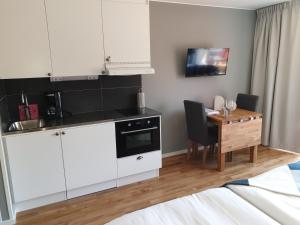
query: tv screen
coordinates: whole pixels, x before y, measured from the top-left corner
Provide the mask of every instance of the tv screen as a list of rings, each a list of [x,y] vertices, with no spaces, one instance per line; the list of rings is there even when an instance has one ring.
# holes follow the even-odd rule
[[[205,76],[207,76],[226,75],[227,65],[228,62],[229,48],[202,48],[194,49],[190,48],[187,53],[186,72],[186,77]]]

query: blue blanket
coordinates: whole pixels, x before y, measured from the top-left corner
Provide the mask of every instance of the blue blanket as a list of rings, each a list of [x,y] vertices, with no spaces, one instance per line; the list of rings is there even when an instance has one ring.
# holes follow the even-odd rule
[[[276,192],[291,195],[300,196],[300,161],[298,162],[289,164],[276,168],[257,176],[248,179],[244,179],[236,180],[229,182],[224,185],[226,187],[230,185],[240,185],[257,187]]]

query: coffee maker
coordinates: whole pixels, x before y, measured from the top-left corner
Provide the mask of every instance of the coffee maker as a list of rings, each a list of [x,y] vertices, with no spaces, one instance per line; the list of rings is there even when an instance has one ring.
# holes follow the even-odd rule
[[[46,96],[48,106],[47,107],[47,115],[48,119],[62,119],[63,117],[62,100],[62,95],[61,91],[52,91],[54,92],[49,92],[45,93],[45,98]]]

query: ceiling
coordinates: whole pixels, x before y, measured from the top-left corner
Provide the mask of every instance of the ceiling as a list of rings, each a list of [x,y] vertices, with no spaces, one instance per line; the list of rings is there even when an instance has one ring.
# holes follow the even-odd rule
[[[250,10],[254,10],[268,6],[288,1],[289,0],[151,0],[154,1],[164,2],[177,3],[185,4],[198,5],[215,7],[232,8],[245,9]]]

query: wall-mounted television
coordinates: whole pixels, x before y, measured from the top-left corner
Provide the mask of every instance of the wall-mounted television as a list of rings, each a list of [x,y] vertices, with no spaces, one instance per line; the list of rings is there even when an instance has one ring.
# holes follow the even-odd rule
[[[228,60],[229,52],[229,48],[189,48],[187,52],[186,71],[186,77],[207,76],[209,76],[226,75]]]

